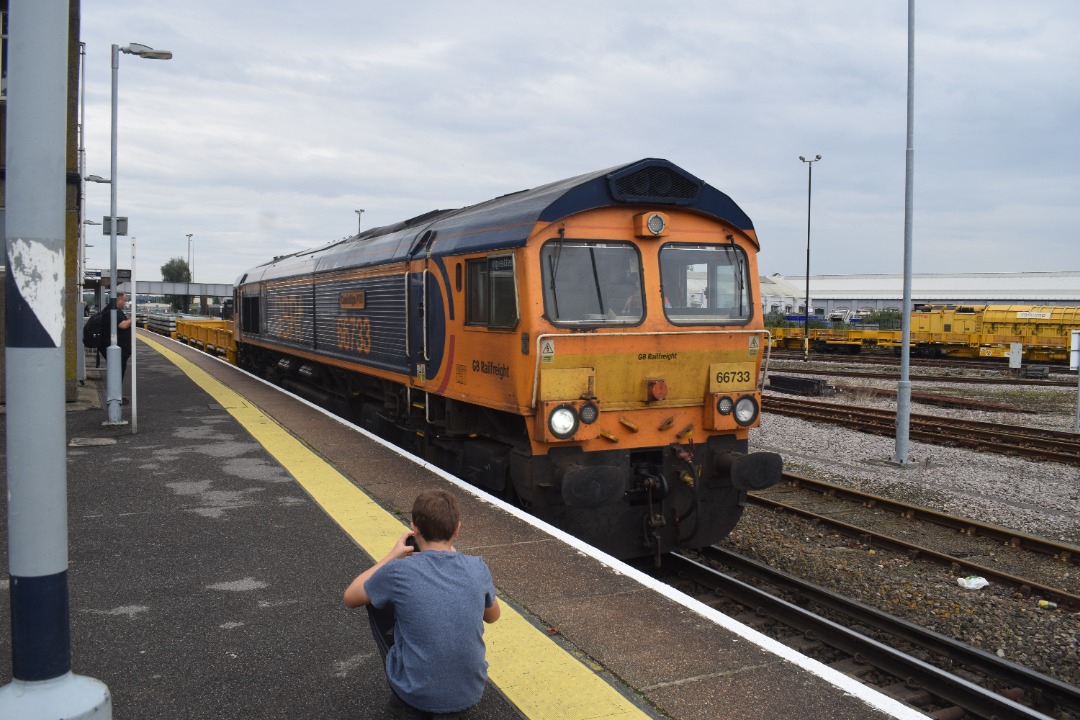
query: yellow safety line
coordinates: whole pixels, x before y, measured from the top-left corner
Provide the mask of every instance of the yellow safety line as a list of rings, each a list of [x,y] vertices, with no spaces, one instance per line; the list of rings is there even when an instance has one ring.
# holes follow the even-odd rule
[[[536,720],[591,720],[605,718],[645,718],[649,716],[620,694],[609,684],[504,603],[501,620],[485,628],[489,678],[526,717]],[[273,420],[238,394],[183,357],[143,335],[141,340],[172,362],[221,405],[284,467],[336,523],[373,558],[382,557],[405,529],[402,523]]]

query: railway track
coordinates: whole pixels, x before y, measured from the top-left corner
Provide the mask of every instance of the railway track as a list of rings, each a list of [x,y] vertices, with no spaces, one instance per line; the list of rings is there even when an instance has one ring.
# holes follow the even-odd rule
[[[942,720],[976,718],[1019,719],[1080,718],[1080,692],[1078,688],[846,598],[762,564],[715,547],[704,549],[693,558],[683,554],[666,555],[663,570],[669,583],[709,605],[822,662]],[[729,572],[722,572],[714,566],[724,566]]]
[[[963,447],[983,451],[1080,466],[1080,434],[1027,427],[970,421],[917,414],[910,414],[910,439],[931,444]],[[766,395],[762,400],[763,411],[808,419],[817,422],[827,422],[873,434],[892,436],[896,431],[896,411]]]
[[[968,360],[960,359],[911,357],[910,362],[912,369],[933,367],[940,368],[1003,372],[1008,371],[1008,360],[995,358],[973,359]],[[820,353],[812,352],[810,359],[816,362],[858,364],[899,367],[901,358],[888,354],[868,355],[864,354]],[[789,361],[803,361],[802,351],[788,351],[773,349],[771,355],[773,359]],[[1066,364],[1047,361],[1034,364],[1047,366],[1052,374],[1065,374],[1069,372]]]
[[[754,491],[748,495],[749,501],[774,510],[796,514],[872,546],[893,550],[911,558],[934,562],[954,569],[957,573],[980,576],[1024,595],[1035,595],[1068,610],[1080,611],[1080,588],[1077,584],[1076,570],[1080,568],[1080,548],[993,525],[950,515],[908,503],[825,482],[785,473],[784,483],[768,490]],[[937,532],[931,532],[926,525],[932,525]],[[1018,566],[1024,575],[1016,575]],[[1022,559],[1016,553],[1027,553]]]
[[[1039,379],[1023,378],[1007,375],[984,377],[957,375],[910,375],[909,380],[913,382],[1000,385],[1062,387],[1076,388],[1078,379],[1065,375],[1057,376],[1061,379]],[[837,369],[823,369],[795,368],[781,369],[771,365],[770,372],[789,372],[801,375],[819,375],[833,377],[847,377],[895,381],[899,380],[899,373],[850,371]]]

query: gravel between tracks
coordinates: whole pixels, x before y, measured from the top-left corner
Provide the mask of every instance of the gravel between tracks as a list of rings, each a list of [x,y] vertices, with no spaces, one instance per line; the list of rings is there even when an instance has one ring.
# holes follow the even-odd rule
[[[1035,597],[1020,597],[1009,588],[992,586],[975,591],[960,588],[954,571],[887,551],[871,549],[826,531],[814,523],[749,506],[740,525],[724,543],[782,569],[1008,659],[1073,684],[1080,684],[1080,614],[1039,608]],[[780,452],[789,472],[840,484],[1080,546],[1080,468],[911,442],[908,454],[909,465],[901,468],[889,463],[896,451],[894,438],[869,435],[831,425],[772,415],[751,433],[751,449]],[[913,412],[1072,431],[1075,418],[1077,390],[1058,388],[979,387],[918,383],[913,392],[932,392],[1011,404],[1040,411],[1040,415],[977,412],[913,405]],[[860,399],[857,391],[834,400],[895,409],[895,402]],[[842,384],[893,388],[897,381],[844,379]],[[797,370],[774,369],[774,373],[797,374]],[[1002,547],[1002,552],[1021,552]]]

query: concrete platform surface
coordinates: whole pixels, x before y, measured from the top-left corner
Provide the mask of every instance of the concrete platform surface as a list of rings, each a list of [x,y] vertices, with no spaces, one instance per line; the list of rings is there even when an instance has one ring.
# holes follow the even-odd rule
[[[388,689],[363,613],[346,609],[340,599],[347,582],[384,553],[420,489],[446,485],[462,499],[464,520],[458,550],[484,556],[509,615],[486,632],[491,682],[482,702],[466,716],[474,720],[529,717],[818,718],[919,717],[916,713],[876,693],[835,683],[723,626],[699,608],[676,601],[632,571],[471,490],[304,403],[197,351],[153,335],[138,346],[138,434],[129,427],[102,426],[105,415],[92,380],[85,398],[68,409],[71,621],[74,671],[108,684],[116,718],[249,717],[386,718]],[[0,600],[0,625],[9,626],[7,597]],[[10,657],[10,634],[2,633],[0,655]],[[11,678],[6,664],[0,682]]]

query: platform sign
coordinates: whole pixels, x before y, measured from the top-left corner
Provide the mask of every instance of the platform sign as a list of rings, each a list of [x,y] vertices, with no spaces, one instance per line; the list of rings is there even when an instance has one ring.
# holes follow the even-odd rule
[[[119,236],[126,236],[128,231],[128,217],[117,217],[117,229],[116,234]],[[112,218],[109,216],[104,216],[102,224],[103,231],[103,235],[112,235]]]
[[[1022,361],[1023,345],[1020,343],[1010,343],[1009,358],[1009,365],[1010,369],[1019,369],[1022,365]]]

